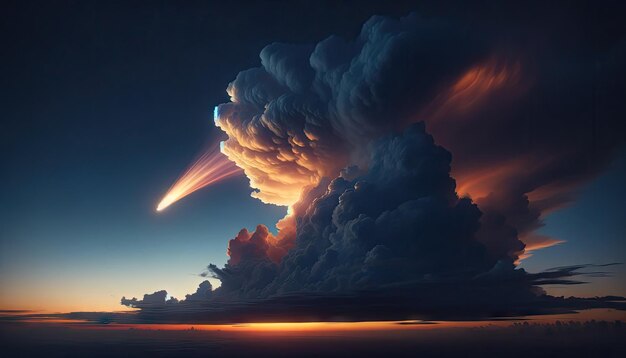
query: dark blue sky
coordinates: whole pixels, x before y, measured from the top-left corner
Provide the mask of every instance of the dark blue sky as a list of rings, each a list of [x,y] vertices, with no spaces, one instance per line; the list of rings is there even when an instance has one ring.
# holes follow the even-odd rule
[[[193,290],[202,279],[196,276],[210,262],[221,265],[226,261],[226,243],[243,227],[251,229],[260,222],[271,227],[285,212],[285,208],[267,205],[249,197],[250,190],[244,177],[228,180],[187,197],[159,216],[153,210],[160,197],[215,133],[212,118],[214,105],[227,101],[226,86],[240,70],[259,65],[258,52],[270,42],[314,42],[333,33],[352,37],[372,14],[402,15],[414,9],[427,14],[449,13],[457,17],[472,10],[461,3],[444,10],[438,5],[424,5],[347,2],[319,7],[317,2],[246,4],[209,4],[136,2],[111,3],[83,1],[51,3],[14,2],[2,5],[2,122],[0,133],[3,153],[0,218],[0,282],[4,288],[0,295],[1,308],[88,309],[115,309],[121,295],[132,296],[165,288],[177,297]],[[569,242],[537,253],[523,265],[529,270],[569,264],[625,260],[623,207],[626,158],[624,154],[613,169],[584,188],[577,203],[549,217],[544,232]],[[626,294],[626,288],[614,279],[605,279],[605,292]],[[72,295],[79,301],[67,303],[66,296]],[[491,27],[503,20],[492,19]]]
[[[539,251],[525,262],[523,266],[533,270],[539,270],[559,266],[566,266],[575,263],[585,263],[600,264],[617,262],[626,263],[626,223],[622,199],[626,197],[626,152],[622,152],[620,156],[614,161],[609,170],[587,185],[583,187],[576,200],[572,205],[554,213],[547,218],[546,225],[540,232],[566,241],[565,243]],[[626,269],[623,264],[609,268],[615,275],[605,278],[594,279],[584,278],[591,283],[574,288],[576,293],[587,296],[602,294],[624,295],[626,291]],[[573,288],[551,287],[552,293],[567,295],[571,294]]]
[[[357,10],[349,4],[323,10],[315,4],[300,6],[283,3],[253,5],[207,3],[185,4],[142,2],[113,3],[77,1],[54,4],[19,2],[3,4],[3,50],[2,103],[5,113],[2,123],[3,169],[0,280],[12,289],[2,291],[2,305],[13,307],[46,308],[117,308],[121,295],[136,295],[166,287],[177,296],[191,291],[201,279],[195,275],[211,262],[222,265],[226,260],[226,242],[243,227],[254,228],[259,222],[272,226],[286,209],[265,205],[249,197],[250,190],[244,178],[233,179],[188,197],[163,215],[156,215],[153,208],[171,184],[200,151],[213,133],[213,106],[228,99],[225,88],[241,69],[258,65],[258,52],[272,41],[314,41],[334,33],[356,33],[362,22],[383,5]],[[65,297],[72,293],[84,298],[84,302],[67,304]],[[47,290],[49,303],[37,296],[40,290]],[[286,7],[293,16],[285,16],[277,9]],[[31,296],[32,302],[18,302]]]

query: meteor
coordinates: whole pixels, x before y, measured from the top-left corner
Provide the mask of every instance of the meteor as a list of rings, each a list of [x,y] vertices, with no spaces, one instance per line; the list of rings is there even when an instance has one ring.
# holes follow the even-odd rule
[[[156,210],[160,212],[172,204],[190,194],[202,188],[227,178],[240,174],[243,170],[238,167],[220,152],[221,143],[220,146],[213,146],[205,152],[192,164],[188,168],[169,189],[157,206]]]

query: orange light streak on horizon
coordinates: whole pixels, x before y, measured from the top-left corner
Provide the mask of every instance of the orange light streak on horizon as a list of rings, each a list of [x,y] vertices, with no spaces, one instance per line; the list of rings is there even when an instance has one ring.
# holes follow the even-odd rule
[[[213,146],[200,156],[179,178],[169,189],[156,208],[159,212],[188,195],[202,188],[238,174],[242,173],[242,170],[221,153],[218,146]]]
[[[559,321],[574,321],[583,322],[591,320],[610,321],[626,321],[626,312],[613,309],[589,309],[557,314],[511,317],[504,317],[500,319],[483,320],[449,321],[434,320],[432,321],[412,320],[386,321],[328,322],[323,321],[303,322],[261,322],[239,323],[145,323],[114,323],[102,324],[81,320],[50,318],[36,318],[20,321],[25,323],[54,324],[82,329],[121,330],[134,329],[168,331],[216,331],[240,333],[285,333],[344,332],[348,333],[362,332],[401,331],[429,330],[463,328],[490,327],[498,326],[503,327],[509,326],[516,322],[523,322],[549,324]]]
[[[441,321],[426,322],[422,323],[419,321],[369,321],[365,322],[272,322],[228,324],[121,324],[114,323],[105,326],[99,325],[85,325],[85,328],[106,329],[120,329],[125,330],[130,328],[148,330],[158,330],[187,331],[191,329],[199,331],[215,331],[249,333],[259,333],[263,332],[270,333],[336,332],[356,332],[379,331],[397,331],[471,327],[485,325],[484,321],[473,321],[463,322]]]

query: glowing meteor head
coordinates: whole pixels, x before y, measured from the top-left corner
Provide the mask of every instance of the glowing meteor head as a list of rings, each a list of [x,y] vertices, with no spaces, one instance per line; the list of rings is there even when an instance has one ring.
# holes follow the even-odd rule
[[[238,174],[243,171],[221,153],[218,146],[213,146],[195,161],[180,177],[170,188],[157,206],[156,211],[160,212],[172,204],[186,196],[202,188],[222,180]]]
[[[173,202],[170,200],[165,200],[169,198],[165,197],[158,205],[156,209],[157,212],[159,212],[163,210]]]

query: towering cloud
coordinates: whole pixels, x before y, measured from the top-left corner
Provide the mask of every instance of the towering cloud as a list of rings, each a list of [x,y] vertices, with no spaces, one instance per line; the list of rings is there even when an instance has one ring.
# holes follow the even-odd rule
[[[596,88],[597,93],[623,93],[624,81],[608,81],[598,86],[598,78],[623,77],[624,45],[618,45],[603,57],[592,61],[583,56],[569,58],[570,54],[523,54],[521,48],[502,48],[496,40],[450,23],[411,15],[398,20],[376,16],[367,21],[353,42],[332,36],[313,46],[274,43],[261,51],[261,66],[241,72],[227,89],[232,101],[216,107],[216,124],[229,136],[221,150],[247,174],[254,196],[267,203],[291,206],[291,214],[279,222],[276,237],[262,224],[251,233],[244,229],[228,243],[229,261],[222,269],[211,264],[206,274],[221,279],[222,286],[208,294],[204,288],[173,307],[206,307],[211,318],[264,306],[268,311],[299,307],[298,314],[348,315],[348,319],[363,318],[369,306],[387,318],[411,317],[413,313],[464,313],[461,298],[469,311],[520,314],[548,308],[575,307],[580,301],[563,302],[545,295],[538,285],[548,283],[573,284],[580,266],[531,275],[513,265],[526,250],[552,245],[558,240],[535,234],[544,214],[567,203],[577,186],[600,171],[625,139],[619,133],[624,107],[617,96],[589,94],[589,88]],[[142,301],[124,299],[123,303],[141,308]],[[201,306],[191,302],[202,296]]]
[[[318,184],[323,177],[335,177],[343,167],[354,164],[367,168],[367,143],[387,133],[400,130],[417,121],[424,121],[436,140],[451,151],[454,159],[453,174],[459,183],[459,194],[473,197],[484,211],[481,239],[495,257],[518,257],[525,249],[517,239],[519,235],[532,248],[553,245],[557,240],[535,234],[544,213],[566,203],[577,185],[602,169],[624,137],[614,133],[623,109],[618,99],[604,96],[598,102],[588,94],[600,77],[624,75],[615,58],[624,56],[620,46],[595,63],[581,58],[564,71],[558,64],[567,62],[566,57],[548,64],[541,58],[531,63],[521,49],[506,51],[460,27],[437,20],[428,20],[412,15],[399,20],[380,17],[369,19],[354,42],[331,36],[315,46],[276,44],[268,45],[261,53],[261,67],[241,72],[228,88],[232,102],[218,106],[216,122],[228,135],[223,151],[244,170],[257,197],[265,202],[283,205],[294,205],[305,187]],[[611,88],[597,88],[604,94],[619,92],[620,82],[614,82]]]
[[[254,195],[265,202],[284,205],[296,203],[303,187],[318,184],[323,177],[334,177],[348,164],[362,164],[365,148],[370,141],[393,130],[400,130],[413,120],[412,115],[436,96],[440,87],[450,83],[467,68],[480,59],[481,48],[461,30],[436,21],[430,21],[411,15],[399,21],[375,16],[365,24],[358,38],[349,42],[337,37],[331,37],[314,46],[304,45],[270,44],[260,54],[262,67],[242,71],[227,89],[232,102],[218,106],[216,124],[228,134],[229,138],[225,143],[224,152],[244,170],[250,179],[252,187],[259,190]]]

